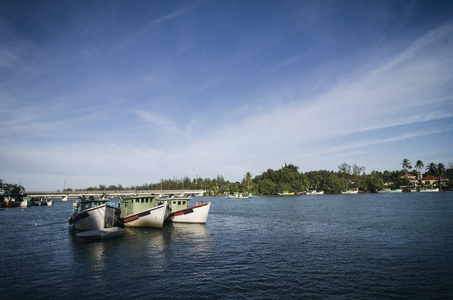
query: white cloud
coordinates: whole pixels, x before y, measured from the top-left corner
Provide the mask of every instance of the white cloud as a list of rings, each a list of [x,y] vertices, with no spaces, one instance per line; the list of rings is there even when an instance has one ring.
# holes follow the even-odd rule
[[[190,12],[201,4],[201,2],[197,3],[193,3],[192,5],[179,9],[161,17],[153,20],[149,22],[144,26],[141,29],[135,36],[136,39],[144,34],[145,34],[150,30],[157,25],[173,20]]]
[[[163,115],[158,113],[154,113],[149,111],[135,110],[135,114],[143,121],[159,127],[161,130],[165,130],[171,132],[171,133],[175,133],[179,132],[177,124],[169,117]]]

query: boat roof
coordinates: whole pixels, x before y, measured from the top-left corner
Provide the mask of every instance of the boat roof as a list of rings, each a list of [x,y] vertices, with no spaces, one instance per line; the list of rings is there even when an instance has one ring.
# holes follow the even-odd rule
[[[81,201],[84,202],[108,202],[111,200],[107,199],[95,199],[85,198],[81,198]]]
[[[154,198],[158,196],[154,194],[149,194],[151,195],[144,195],[132,196],[128,196],[124,198],[122,199],[124,200],[142,198]]]

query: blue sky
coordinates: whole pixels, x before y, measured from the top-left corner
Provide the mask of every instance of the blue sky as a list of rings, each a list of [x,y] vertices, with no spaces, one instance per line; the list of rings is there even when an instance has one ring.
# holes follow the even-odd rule
[[[0,178],[9,183],[22,183],[27,190],[61,190],[64,186],[74,188],[111,184],[127,186],[159,182],[162,178],[203,177],[215,178],[218,174],[231,181],[241,180],[247,171],[256,176],[269,169],[278,169],[286,163],[297,164],[302,172],[324,169],[338,171],[338,165],[344,162],[366,166],[366,172],[400,169],[402,160],[443,163],[448,167],[453,161],[453,1],[112,1],[0,1],[0,8]]]

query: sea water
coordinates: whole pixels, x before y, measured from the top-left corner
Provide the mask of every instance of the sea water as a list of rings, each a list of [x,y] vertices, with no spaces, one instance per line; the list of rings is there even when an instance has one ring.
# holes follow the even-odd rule
[[[125,237],[92,242],[78,238],[70,228],[67,219],[72,212],[72,203],[58,201],[51,207],[8,208],[0,212],[0,294],[2,299],[138,299],[166,298],[187,299],[287,299],[294,298],[317,299],[390,299],[451,299],[453,295],[453,192],[428,193],[294,196],[257,196],[250,199],[226,199],[222,197],[196,197],[192,202],[212,202],[207,224],[166,224],[163,229],[126,229]]]

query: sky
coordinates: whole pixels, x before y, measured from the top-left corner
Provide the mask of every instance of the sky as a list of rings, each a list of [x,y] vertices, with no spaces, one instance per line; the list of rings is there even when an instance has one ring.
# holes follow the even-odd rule
[[[21,184],[29,191],[51,191],[120,184],[124,187],[155,183],[168,178],[216,178],[219,174],[229,181],[240,181],[248,171],[257,176],[269,169],[276,170],[289,163],[299,166],[299,171],[336,170],[343,162],[364,166],[366,171],[401,170],[402,160],[442,163],[448,167],[453,161],[453,1],[387,1],[326,1],[322,0],[270,1],[117,1],[113,0],[81,1],[50,1],[2,0],[0,6],[0,178],[10,184]]]

